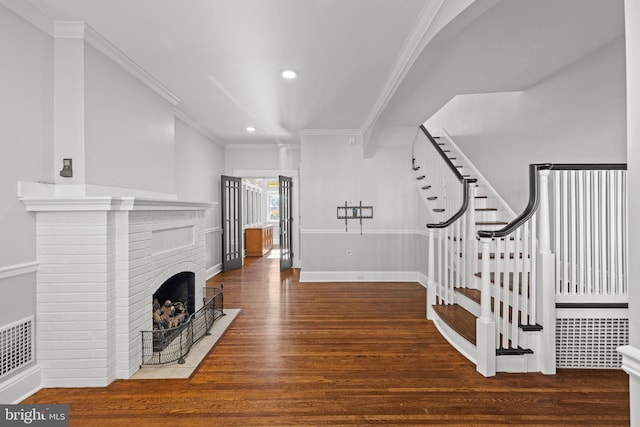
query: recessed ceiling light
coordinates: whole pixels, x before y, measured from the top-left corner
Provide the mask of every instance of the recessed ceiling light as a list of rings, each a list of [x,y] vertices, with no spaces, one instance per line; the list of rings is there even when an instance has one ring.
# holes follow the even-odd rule
[[[284,78],[289,80],[294,79],[296,78],[298,73],[297,72],[296,70],[288,68],[281,70],[281,76]]]
[[[248,126],[246,129],[246,131],[251,132],[255,132],[256,130],[257,129],[253,126]]]

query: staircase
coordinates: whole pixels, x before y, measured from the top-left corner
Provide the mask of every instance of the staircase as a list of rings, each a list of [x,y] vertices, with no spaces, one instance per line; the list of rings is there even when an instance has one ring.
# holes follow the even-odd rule
[[[428,311],[428,316],[449,342],[474,363],[478,361],[477,338],[477,323],[481,315],[482,285],[481,263],[483,258],[477,237],[480,230],[500,230],[516,216],[444,131],[442,137],[434,137],[422,126],[414,144],[413,168],[421,195],[427,207],[433,214],[435,221],[427,226],[439,242],[438,253],[445,253],[442,261],[430,271],[441,270],[436,279],[439,287],[454,276],[451,285],[444,285],[444,292],[436,292]],[[491,297],[491,317],[506,325],[512,334],[496,333],[496,370],[501,371],[518,371],[539,370],[534,356],[535,338],[528,335],[540,329],[534,327],[520,328],[522,313],[518,311],[518,322],[513,322],[513,309],[506,306],[502,300],[522,299],[523,287],[529,287],[528,282],[523,283],[521,274],[516,276],[516,297],[514,293],[514,276],[492,272],[489,279],[491,286],[502,298]],[[503,239],[499,253],[488,253],[489,260],[509,261],[521,260],[523,256],[522,250],[516,254],[513,238]],[[432,172],[447,175],[443,168],[449,170],[454,179],[437,179]],[[441,159],[444,166],[439,168],[433,164],[433,158]],[[466,212],[459,212],[459,207],[466,204]],[[455,221],[447,221],[459,214]],[[496,299],[498,299],[498,309],[496,314]],[[501,277],[497,285],[495,277]],[[464,258],[464,267],[460,265]]]
[[[441,138],[433,137],[422,125],[414,141],[413,165],[419,193],[434,220],[427,225],[429,241],[428,261],[427,316],[453,346],[475,364],[481,374],[491,376],[498,372],[529,372],[556,373],[556,351],[577,355],[577,367],[615,367],[616,349],[628,335],[628,321],[622,320],[627,314],[614,309],[625,309],[628,298],[626,279],[626,247],[625,164],[532,164],[529,168],[529,202],[523,213],[515,215],[444,131]],[[605,363],[594,366],[580,364],[595,351]],[[598,349],[579,346],[599,340],[605,343]],[[575,324],[587,325],[575,330],[570,327]],[[611,326],[622,325],[612,333]],[[585,309],[596,309],[586,316]]]

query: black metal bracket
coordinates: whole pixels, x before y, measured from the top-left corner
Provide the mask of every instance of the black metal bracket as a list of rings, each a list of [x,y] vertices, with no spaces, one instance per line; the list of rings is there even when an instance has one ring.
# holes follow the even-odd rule
[[[362,219],[373,219],[373,206],[363,206],[360,200],[359,205],[355,206],[349,206],[346,200],[344,206],[337,206],[337,219],[344,219],[345,223],[345,232],[348,232],[348,219],[358,219],[360,224],[360,234],[362,234]]]

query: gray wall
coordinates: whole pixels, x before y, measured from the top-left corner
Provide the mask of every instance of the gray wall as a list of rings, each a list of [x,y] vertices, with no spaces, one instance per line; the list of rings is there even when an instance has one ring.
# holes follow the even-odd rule
[[[384,272],[397,273],[420,271],[419,259],[423,257],[426,265],[426,253],[422,253],[424,235],[419,230],[424,230],[425,210],[419,206],[419,200],[411,166],[411,147],[406,145],[381,145],[372,158],[364,158],[361,138],[347,135],[308,135],[301,138],[301,237],[302,277],[309,278],[313,274],[333,274],[335,279],[345,272],[369,272],[373,275],[342,276],[357,279],[367,279]],[[344,206],[345,200],[351,205],[373,206],[373,219],[364,219],[361,234],[359,220],[348,220],[348,232],[345,232],[345,220],[337,220],[337,206]],[[354,144],[348,143],[352,137]]]

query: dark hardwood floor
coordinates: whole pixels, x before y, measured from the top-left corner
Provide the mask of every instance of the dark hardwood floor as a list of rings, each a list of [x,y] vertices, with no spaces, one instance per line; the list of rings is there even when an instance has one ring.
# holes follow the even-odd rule
[[[225,283],[225,307],[242,309],[241,313],[191,378],[182,380],[119,380],[105,388],[45,389],[28,398],[24,403],[64,403],[71,404],[71,426],[240,426],[323,425],[466,425],[629,426],[628,376],[622,371],[604,370],[559,370],[557,375],[525,374],[499,374],[492,378],[484,378],[475,371],[475,367],[449,345],[425,317],[425,289],[414,283],[299,283],[296,269],[280,274],[275,250],[270,258],[248,258],[243,269],[215,276],[209,284]]]

